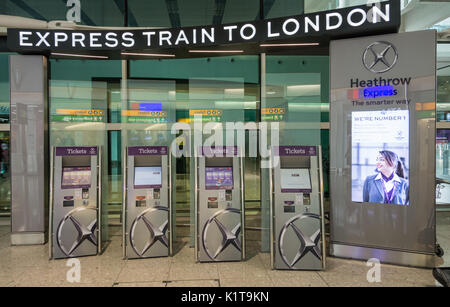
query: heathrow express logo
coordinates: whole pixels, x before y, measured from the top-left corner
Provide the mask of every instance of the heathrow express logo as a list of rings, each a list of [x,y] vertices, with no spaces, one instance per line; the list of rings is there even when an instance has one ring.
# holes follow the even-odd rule
[[[391,43],[384,41],[379,41],[373,43],[366,48],[363,54],[363,64],[367,70],[377,74],[386,72],[390,70],[394,67],[397,62],[398,58],[398,53],[396,47]]]
[[[224,215],[231,214],[237,214],[240,218],[241,211],[238,209],[232,208],[229,208],[219,211],[209,218],[205,224],[202,233],[202,241],[203,247],[206,253],[210,259],[214,261],[218,261],[216,258],[226,250],[228,246],[232,245],[241,253],[241,244],[239,240],[239,236],[241,229],[241,225],[240,221],[232,230],[229,229],[219,221],[219,218]],[[207,239],[207,235],[211,225],[213,222],[217,225],[222,237],[221,243],[213,255],[208,247]]]
[[[311,236],[305,235],[295,224],[296,220],[312,219],[316,219],[320,222],[320,216],[316,214],[309,213],[305,213],[296,216],[287,221],[281,229],[278,242],[278,246],[280,254],[284,263],[291,269],[307,254],[311,253],[317,258],[321,261],[321,254],[320,245],[321,233],[320,228]],[[297,237],[300,242],[300,246],[293,260],[289,262],[285,251],[283,243],[284,243],[284,238],[289,228],[292,228]]]
[[[86,240],[90,242],[95,246],[97,246],[97,239],[95,235],[95,231],[97,227],[97,218],[96,220],[97,209],[94,207],[81,207],[70,211],[60,222],[57,229],[57,244],[61,251],[68,257],[72,257],[77,248]],[[67,246],[62,234],[64,229],[71,224],[74,226],[77,232],[77,237],[74,242],[70,242]],[[87,226],[83,225],[83,223],[79,221],[79,215],[84,213],[88,211],[94,211],[94,218],[91,223]]]
[[[168,228],[168,219],[162,225],[158,227],[154,225],[151,221],[151,216],[157,212],[164,211],[168,212],[168,207],[156,206],[145,210],[136,217],[131,226],[130,235],[130,244],[135,252],[139,257],[143,257],[152,246],[158,241],[168,248],[169,247],[167,235],[166,235]],[[146,240],[145,245],[141,251],[136,247],[135,233],[137,225],[142,221],[149,231],[150,237]]]

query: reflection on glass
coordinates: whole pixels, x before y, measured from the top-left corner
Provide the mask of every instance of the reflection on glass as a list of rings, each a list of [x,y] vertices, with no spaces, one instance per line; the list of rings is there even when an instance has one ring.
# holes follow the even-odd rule
[[[266,77],[265,92],[261,104],[261,122],[279,123],[279,144],[273,144],[274,146],[281,145],[321,145],[321,118],[322,110],[328,112],[329,98],[329,58],[320,56],[266,56]],[[269,169],[261,169],[261,193],[262,243],[262,251],[269,251],[270,206]],[[267,138],[270,147],[270,134]],[[304,3],[306,8],[309,3]]]
[[[450,138],[450,130],[446,129],[437,129],[436,150],[436,203],[439,205],[446,204],[450,204],[450,166],[449,168],[450,160],[450,148],[449,144]]]
[[[128,0],[128,20],[129,26],[145,26],[149,27],[153,26],[162,27],[182,27],[230,23],[251,21],[259,18],[259,14],[260,0],[248,0],[242,1],[230,0],[226,1],[208,0],[184,1],[167,1],[167,4],[162,1],[154,1]]]
[[[10,141],[9,132],[0,132],[0,225],[5,224],[3,223],[10,224],[11,204],[10,176],[9,147]]]
[[[102,242],[107,241],[109,237],[108,232],[108,217],[110,193],[110,181],[108,175],[108,162],[109,156],[108,149],[106,145],[107,135],[106,131],[107,113],[107,103],[108,99],[107,90],[108,86],[106,82],[94,81],[60,80],[52,79],[49,84],[49,97],[50,105],[49,109],[50,121],[50,146],[99,146],[102,150],[102,172],[102,185],[100,188],[102,192]],[[52,69],[59,71],[63,70],[66,64],[73,64],[74,61],[59,61],[52,63]],[[66,73],[65,79],[71,75],[72,71]],[[96,62],[91,62],[92,67],[96,65]]]
[[[305,13],[309,13],[323,11],[331,10],[348,7],[353,6],[358,6],[370,4],[374,3],[387,1],[388,0],[372,1],[368,2],[367,0],[356,0],[346,1],[326,0],[304,0]],[[300,0],[296,2],[301,2]],[[282,1],[288,1],[284,0]]]
[[[73,1],[65,0],[61,1],[47,0],[3,0],[0,4],[0,14],[30,18],[40,20],[50,21],[61,20],[70,20],[80,24],[92,26],[123,26],[124,22],[124,10],[125,12],[124,0],[79,1]]]
[[[166,111],[165,101],[169,102],[170,108],[175,114],[176,121],[192,125],[195,116],[202,115],[203,123],[214,127],[222,127],[223,122],[236,122],[257,121],[260,102],[259,77],[259,56],[234,56],[230,57],[198,58],[193,59],[130,61],[130,78],[127,85],[131,96],[127,98],[127,104],[123,106],[128,113],[128,121],[132,116],[139,115],[143,118],[146,113],[158,112],[158,102],[162,104],[162,111]],[[190,229],[182,226],[189,226],[194,222],[193,214],[194,206],[191,197],[194,193],[193,162],[191,158],[182,156],[176,160],[176,212],[177,236],[188,237]],[[245,159],[245,194],[247,213],[252,218],[248,221],[247,226],[259,227],[260,191],[259,161],[257,157]],[[133,132],[133,127],[139,123],[132,120],[127,124],[130,128],[128,139],[134,141],[140,138],[146,142],[157,141],[161,124],[150,122],[142,126],[147,131]],[[180,150],[188,148],[189,135],[183,135],[181,131],[176,137],[176,145]],[[147,16],[142,16],[142,20],[155,21]],[[249,132],[246,132],[246,145],[248,145]],[[152,5],[150,1],[140,6]],[[132,5],[136,5],[137,1],[131,1]],[[258,14],[256,9],[253,19]],[[258,7],[260,1],[255,1]],[[122,123],[126,122],[122,116]],[[227,5],[233,3],[229,1]]]
[[[438,122],[450,122],[450,68],[438,71],[439,75],[438,74],[437,89],[437,118]]]
[[[450,129],[437,129],[436,136],[436,205],[450,205],[450,171],[449,167],[450,163],[449,151]],[[450,68],[445,60],[450,54],[447,44],[437,44],[438,61],[437,66],[437,93],[436,116],[438,122],[450,122]]]
[[[9,55],[11,54],[6,53],[2,53],[0,56],[0,67],[4,67],[0,72],[0,124],[4,124],[9,123],[10,111],[10,94],[9,73],[9,69],[7,69],[9,66]]]

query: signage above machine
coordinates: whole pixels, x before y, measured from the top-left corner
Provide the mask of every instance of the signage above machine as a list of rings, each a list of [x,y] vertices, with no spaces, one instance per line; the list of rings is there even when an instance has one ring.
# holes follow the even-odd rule
[[[56,156],[82,156],[97,155],[97,147],[93,146],[88,146],[90,147],[56,147]]]
[[[280,156],[316,156],[317,154],[316,147],[314,146],[280,146],[278,147],[274,147],[275,153],[276,154]]]
[[[28,52],[96,50],[109,51],[139,50],[175,48],[193,48],[207,46],[243,43],[256,43],[299,40],[306,38],[310,39],[337,38],[357,36],[398,31],[400,24],[400,6],[399,1],[388,1],[372,5],[358,6],[288,17],[230,24],[180,28],[127,30],[92,30],[88,31],[68,30],[22,29],[8,29],[8,47],[11,51]]]
[[[137,146],[135,147],[128,147],[128,154],[129,156],[152,155],[166,155],[168,154],[168,150],[167,146]]]
[[[199,146],[199,151],[200,155],[208,157],[221,157],[226,156],[228,157],[233,156],[237,156],[238,154],[238,147],[236,146],[201,146],[200,148]]]

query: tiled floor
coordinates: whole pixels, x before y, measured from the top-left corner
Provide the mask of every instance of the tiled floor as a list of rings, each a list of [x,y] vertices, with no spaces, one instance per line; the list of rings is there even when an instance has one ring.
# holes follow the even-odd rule
[[[442,257],[442,262],[441,266],[450,267],[450,212],[438,212],[436,217],[437,233],[437,238],[438,244],[442,247],[445,252],[444,257]]]
[[[183,237],[179,244],[179,250],[174,257],[138,260],[122,260],[120,228],[112,229],[111,241],[105,252],[101,256],[80,258],[81,266],[81,283],[68,283],[66,276],[70,269],[67,265],[67,260],[48,260],[48,246],[9,247],[9,227],[0,226],[0,286],[88,286],[127,287],[134,286],[157,287],[229,287],[259,287],[286,286],[290,287],[307,286],[346,286],[350,287],[365,286],[437,286],[430,270],[387,265],[381,265],[381,283],[368,283],[366,276],[369,269],[365,262],[327,257],[327,270],[322,272],[275,271],[270,269],[269,255],[259,252],[258,232],[248,232],[248,249],[250,257],[247,261],[238,263],[194,263],[194,250],[188,246],[188,237]],[[443,265],[450,266],[450,214],[439,214],[438,219],[438,241],[447,252],[443,260]]]

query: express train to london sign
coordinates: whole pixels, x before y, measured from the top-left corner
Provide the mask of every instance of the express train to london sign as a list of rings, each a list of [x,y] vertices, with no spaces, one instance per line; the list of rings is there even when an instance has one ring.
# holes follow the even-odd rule
[[[7,44],[10,51],[25,52],[73,51],[87,50],[112,51],[187,48],[194,48],[207,46],[237,44],[256,44],[280,42],[295,42],[320,40],[324,38],[330,39],[393,32],[397,32],[400,25],[400,1],[396,0],[369,5],[358,6],[328,11],[281,18],[231,24],[166,29],[112,30],[57,30],[35,29],[8,29]]]

